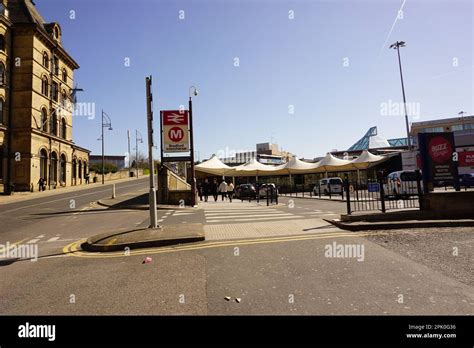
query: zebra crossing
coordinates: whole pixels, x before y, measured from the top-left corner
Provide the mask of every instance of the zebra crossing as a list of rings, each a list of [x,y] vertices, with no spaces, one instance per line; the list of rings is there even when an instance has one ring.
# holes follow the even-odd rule
[[[203,207],[206,223],[216,223],[220,224],[225,223],[233,223],[260,222],[280,220],[308,219],[311,218],[321,218],[332,215],[337,215],[319,210],[300,212],[302,211],[293,212],[289,209],[280,209],[273,207],[261,206],[236,207]]]

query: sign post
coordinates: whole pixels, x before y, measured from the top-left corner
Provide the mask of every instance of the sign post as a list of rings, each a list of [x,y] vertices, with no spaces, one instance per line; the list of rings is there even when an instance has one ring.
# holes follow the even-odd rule
[[[152,81],[152,76],[146,78],[146,90],[147,112],[147,123],[148,137],[149,159],[150,181],[149,199],[150,219],[150,228],[157,228],[157,213],[156,192],[154,176],[153,146],[153,120],[152,101],[153,101],[151,89]]]

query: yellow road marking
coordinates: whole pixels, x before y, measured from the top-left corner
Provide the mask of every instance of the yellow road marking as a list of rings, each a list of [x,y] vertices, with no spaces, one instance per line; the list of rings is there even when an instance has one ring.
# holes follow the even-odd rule
[[[113,244],[114,244],[114,243],[117,239],[118,238],[113,238],[113,239],[109,241],[106,245],[109,246]]]
[[[279,237],[260,238],[240,240],[231,240],[219,242],[213,242],[169,247],[149,248],[129,251],[129,256],[148,254],[155,254],[182,251],[198,250],[231,246],[244,245],[265,244],[307,240],[326,239],[334,237],[338,238],[347,237],[358,237],[379,234],[386,234],[386,232],[371,232],[355,234],[354,233],[334,232],[329,233],[321,233],[317,234],[293,236]],[[126,257],[124,251],[112,252],[88,252],[78,251],[78,247],[87,239],[83,239],[65,246],[63,252],[72,256],[86,258],[103,258]]]

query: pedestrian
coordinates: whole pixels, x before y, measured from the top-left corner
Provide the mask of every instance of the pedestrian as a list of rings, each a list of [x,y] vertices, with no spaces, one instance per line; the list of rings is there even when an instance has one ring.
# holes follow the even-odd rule
[[[215,203],[217,201],[218,195],[218,186],[217,179],[214,178],[214,179],[211,185],[211,190],[210,190],[212,195],[213,195]]]
[[[89,172],[88,174],[87,172],[85,175],[85,180],[86,184],[89,184],[90,176]]]
[[[205,180],[202,187],[202,192],[204,196],[204,201],[207,202],[208,202],[208,197],[210,189],[210,184],[208,178],[205,178]]]
[[[198,194],[201,202],[203,201],[203,195],[202,184],[200,181],[197,185]]]
[[[219,186],[219,192],[221,195],[222,201],[224,201],[227,195],[227,184],[224,179]]]
[[[229,199],[230,202],[232,202],[232,200],[234,193],[234,186],[232,182],[229,182],[228,186],[227,187],[227,195]]]
[[[45,182],[44,178],[40,177],[39,181],[38,182],[39,190],[40,192],[45,190]]]

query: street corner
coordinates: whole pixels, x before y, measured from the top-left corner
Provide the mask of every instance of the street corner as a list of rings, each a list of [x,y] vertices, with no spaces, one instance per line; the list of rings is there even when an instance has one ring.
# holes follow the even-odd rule
[[[90,252],[108,252],[159,247],[177,245],[188,243],[203,242],[205,238],[203,225],[198,223],[191,223],[184,225],[172,225],[160,226],[157,228],[143,228],[109,233],[105,233],[90,237],[81,244],[81,249]]]

